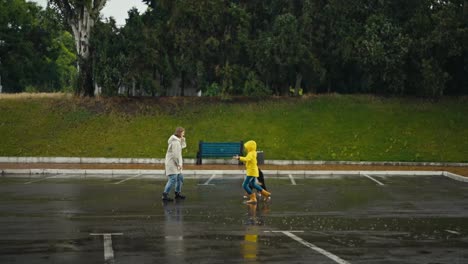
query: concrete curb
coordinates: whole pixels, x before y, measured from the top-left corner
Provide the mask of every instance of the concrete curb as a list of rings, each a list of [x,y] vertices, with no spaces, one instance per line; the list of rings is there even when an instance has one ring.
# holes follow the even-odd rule
[[[69,178],[69,176],[84,177],[109,178],[113,178],[117,176],[123,176],[140,175],[140,178],[155,179],[166,179],[165,170],[151,170],[97,169],[82,170],[78,169],[73,170],[69,169],[5,169],[0,171],[2,176],[9,175],[28,175],[31,177],[39,177],[45,175],[60,175]],[[322,170],[312,171],[305,171],[269,170],[264,170],[265,177],[274,178],[289,178],[291,175],[297,179],[301,179],[319,178],[323,176],[332,177],[360,176],[364,175],[381,176],[444,176],[462,182],[468,182],[468,177],[464,177],[450,172],[442,171],[326,171]],[[219,178],[243,178],[245,174],[245,170],[187,170],[183,172],[185,178],[190,179],[195,179],[208,178],[215,175]]]
[[[76,157],[0,157],[0,163],[63,163],[82,164],[80,163],[89,164],[164,164],[164,159],[158,158],[98,158]],[[398,166],[450,166],[461,167],[468,166],[468,163],[433,162],[398,162],[384,161],[380,162],[366,161],[322,161],[300,160],[265,160],[265,165],[366,165],[383,166],[387,165]],[[238,162],[230,159],[203,159],[204,163],[209,164],[213,164],[236,165]],[[196,164],[196,159],[184,159],[184,164]]]
[[[443,175],[445,176],[458,181],[464,182],[468,182],[468,177],[464,177],[457,174],[456,174],[449,172],[445,172],[444,170]]]
[[[85,164],[164,164],[164,159],[154,159],[132,158],[98,158],[76,157],[0,157],[0,163],[56,163]]]
[[[385,166],[389,165],[394,166],[450,166],[461,167],[468,166],[468,163],[461,163],[439,162],[398,162],[384,161],[380,162],[368,161],[319,161],[297,160],[266,160],[264,164],[273,165],[360,165],[381,166]]]

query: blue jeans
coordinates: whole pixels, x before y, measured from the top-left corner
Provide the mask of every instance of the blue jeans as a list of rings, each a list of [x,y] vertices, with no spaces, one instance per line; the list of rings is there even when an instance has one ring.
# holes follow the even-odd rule
[[[244,189],[249,195],[252,194],[252,190],[249,185],[251,184],[256,190],[261,191],[263,190],[263,188],[257,184],[255,178],[257,177],[251,176],[246,176],[245,181],[244,179],[243,185],[242,185]]]
[[[172,188],[172,187],[175,183],[175,192],[181,192],[181,190],[183,183],[183,175],[181,174],[171,174],[173,175],[168,175],[168,180],[164,189],[165,194],[166,193],[169,193]]]

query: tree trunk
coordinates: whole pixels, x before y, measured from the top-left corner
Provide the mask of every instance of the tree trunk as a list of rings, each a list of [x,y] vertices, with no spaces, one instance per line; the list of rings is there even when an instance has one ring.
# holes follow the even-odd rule
[[[94,96],[92,69],[92,62],[90,54],[90,43],[91,30],[94,25],[94,20],[91,16],[86,6],[81,6],[81,7],[76,15],[75,19],[72,19],[71,27],[73,32],[74,37],[78,56],[79,60],[78,75],[78,85],[76,89],[76,94],[87,96]]]
[[[107,0],[76,1],[70,0],[51,0],[59,9],[70,26],[74,37],[78,59],[78,82],[75,91],[76,95],[94,96],[93,67],[91,57],[91,53],[90,40],[92,29],[95,23],[95,20],[99,18],[99,14]]]
[[[186,72],[182,71],[181,78],[181,91],[180,96],[184,96],[185,90],[185,73]]]
[[[165,75],[164,74],[160,72],[160,85],[161,89],[160,94],[162,96],[167,96],[167,88],[168,90],[165,78]]]
[[[298,96],[299,94],[299,90],[301,86],[302,79],[303,77],[301,73],[296,73],[296,79],[294,92],[294,96]]]
[[[132,91],[131,95],[134,97],[136,94],[136,82],[135,78],[132,78]]]
[[[465,22],[465,26],[468,22],[468,0],[464,0],[463,9],[464,18]]]
[[[157,90],[158,90],[156,85],[158,80],[158,72],[156,67],[157,66],[153,64],[153,75],[151,91],[151,96],[154,97],[155,97]]]
[[[75,90],[75,94],[78,95],[90,96],[94,96],[93,78],[92,73],[92,64],[90,61],[89,56],[87,59],[81,58],[79,59],[78,82],[77,86]]]

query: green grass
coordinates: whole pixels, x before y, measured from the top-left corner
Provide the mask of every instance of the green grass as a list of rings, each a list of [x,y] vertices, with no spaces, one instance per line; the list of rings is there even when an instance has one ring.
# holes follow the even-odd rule
[[[331,95],[305,98],[275,98],[259,101],[240,99],[226,101],[210,98],[172,98],[138,99],[115,98],[87,99],[66,96],[44,97],[14,97],[0,98],[0,156],[61,156],[164,158],[168,138],[177,125],[185,127],[188,146],[184,153],[185,158],[195,158],[199,141],[236,141],[253,139],[257,141],[259,150],[264,150],[266,159],[316,160],[423,161],[468,162],[468,103],[466,98],[445,98],[436,102],[419,99],[399,98],[384,98],[360,95]]]

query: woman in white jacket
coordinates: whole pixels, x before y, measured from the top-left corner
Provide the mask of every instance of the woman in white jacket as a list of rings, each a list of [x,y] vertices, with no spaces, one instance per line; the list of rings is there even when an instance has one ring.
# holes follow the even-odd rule
[[[162,197],[162,201],[170,201],[174,200],[168,196],[171,189],[174,184],[175,186],[175,199],[183,199],[187,198],[183,195],[181,195],[181,190],[183,183],[183,177],[182,170],[183,166],[182,149],[186,147],[185,134],[185,130],[181,127],[177,127],[174,134],[168,140],[168,148],[166,153],[165,162],[165,173],[168,178],[168,180],[163,192]]]

